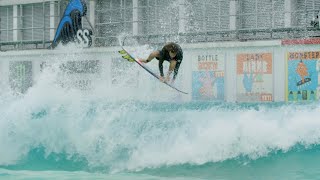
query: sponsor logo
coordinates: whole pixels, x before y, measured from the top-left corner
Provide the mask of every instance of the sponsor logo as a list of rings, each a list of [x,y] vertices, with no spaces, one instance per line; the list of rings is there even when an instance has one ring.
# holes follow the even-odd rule
[[[87,6],[85,0],[70,0],[69,4],[68,4],[57,28],[55,36],[51,46],[51,48],[55,48],[60,42],[63,44],[67,44],[70,42],[74,42],[78,44],[82,47],[90,47],[92,44],[92,30],[90,29],[84,29],[82,25],[82,18],[86,16],[87,10]]]

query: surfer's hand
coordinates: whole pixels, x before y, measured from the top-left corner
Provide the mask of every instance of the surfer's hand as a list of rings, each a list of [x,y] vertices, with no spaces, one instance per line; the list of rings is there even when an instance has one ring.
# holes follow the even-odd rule
[[[145,60],[138,58],[139,61],[143,63],[145,63]]]
[[[144,63],[148,63],[150,61],[142,59],[137,59],[141,62]]]

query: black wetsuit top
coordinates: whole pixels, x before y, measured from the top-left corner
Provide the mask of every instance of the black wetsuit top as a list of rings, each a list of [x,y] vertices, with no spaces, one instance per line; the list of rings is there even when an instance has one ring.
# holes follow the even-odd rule
[[[168,51],[164,48],[161,50],[159,50],[160,56],[161,57],[157,58],[159,57],[155,58],[159,60],[159,68],[160,74],[163,78],[164,77],[163,68],[163,62],[166,61],[171,62],[169,61],[173,60],[177,61],[174,71],[174,74],[173,79],[175,79],[178,73],[179,68],[181,63],[183,59],[183,52],[181,48],[178,44],[174,44],[178,47],[178,50],[176,56],[172,59],[170,58],[169,51]]]

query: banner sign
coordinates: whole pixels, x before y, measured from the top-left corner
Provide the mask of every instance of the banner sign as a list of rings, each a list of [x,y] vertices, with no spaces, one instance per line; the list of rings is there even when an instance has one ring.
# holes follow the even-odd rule
[[[319,83],[320,75],[319,77],[320,61],[320,51],[315,52],[292,52],[288,53],[288,58],[287,62],[288,66],[288,76],[287,80],[288,84],[287,99],[289,101],[310,101],[319,99]]]
[[[217,54],[206,52],[198,55],[194,57],[193,63],[192,80],[192,100],[213,100],[224,101],[224,78],[225,58],[223,54]]]
[[[271,53],[257,53],[253,54],[238,54],[236,59],[237,63],[237,98],[236,96],[238,102],[264,102],[273,101],[273,74],[272,70],[273,66],[272,55]]]

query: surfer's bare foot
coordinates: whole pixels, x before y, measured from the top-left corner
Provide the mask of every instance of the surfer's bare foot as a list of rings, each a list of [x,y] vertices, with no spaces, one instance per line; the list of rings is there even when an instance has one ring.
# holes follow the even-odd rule
[[[162,82],[165,82],[165,78],[161,76],[160,76],[159,80]]]
[[[170,80],[170,77],[168,76],[167,76],[164,81],[167,82],[171,81]]]

